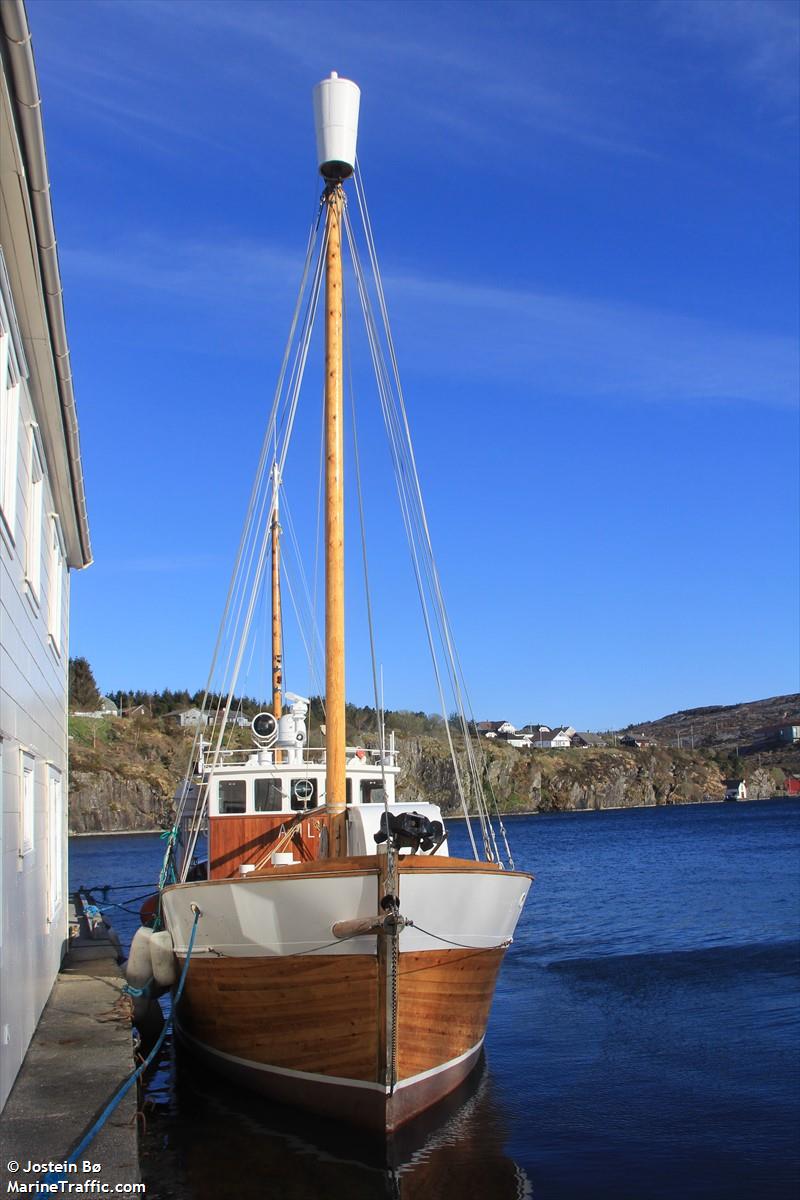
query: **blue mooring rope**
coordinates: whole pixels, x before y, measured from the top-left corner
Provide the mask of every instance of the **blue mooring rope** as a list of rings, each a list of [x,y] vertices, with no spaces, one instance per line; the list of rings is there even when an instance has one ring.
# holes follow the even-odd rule
[[[172,1022],[175,1011],[183,990],[195,939],[197,927],[201,914],[199,909],[194,906],[194,920],[187,948],[187,953],[178,986],[173,1001],[171,1012],[154,1046],[142,1064],[131,1073],[97,1119],[83,1137],[78,1145],[65,1160],[65,1166],[75,1163],[138,1078],[152,1062],[161,1047]],[[41,1182],[45,1185],[56,1183],[67,1178],[67,1171],[48,1173]]]

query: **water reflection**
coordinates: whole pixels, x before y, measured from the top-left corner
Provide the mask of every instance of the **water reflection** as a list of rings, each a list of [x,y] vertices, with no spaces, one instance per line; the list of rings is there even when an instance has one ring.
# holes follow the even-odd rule
[[[460,1089],[430,1112],[404,1128],[389,1141],[381,1141],[314,1117],[274,1105],[202,1070],[191,1057],[179,1051],[170,1071],[165,1064],[150,1086],[147,1125],[141,1144],[143,1177],[151,1200],[242,1200],[276,1194],[291,1200],[320,1196],[358,1200],[410,1200],[468,1193],[471,1200],[520,1200],[533,1194],[524,1170],[503,1152],[508,1133],[506,1116],[493,1092],[490,1074],[484,1060]]]

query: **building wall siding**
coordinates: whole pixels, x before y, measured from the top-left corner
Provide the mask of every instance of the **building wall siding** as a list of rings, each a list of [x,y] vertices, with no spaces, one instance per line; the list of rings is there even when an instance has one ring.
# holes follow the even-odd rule
[[[0,1108],[6,1101],[59,968],[67,937],[67,854],[61,856],[61,902],[49,920],[50,870],[50,768],[60,773],[63,796],[59,836],[66,847],[67,745],[67,700],[69,575],[62,567],[60,654],[49,636],[49,605],[53,586],[51,556],[53,499],[44,458],[40,586],[38,603],[32,603],[25,578],[30,480],[31,444],[36,416],[25,381],[20,386],[17,502],[13,543],[0,531],[0,798],[2,806],[0,837]],[[22,752],[34,759],[34,829],[32,850],[22,855]]]

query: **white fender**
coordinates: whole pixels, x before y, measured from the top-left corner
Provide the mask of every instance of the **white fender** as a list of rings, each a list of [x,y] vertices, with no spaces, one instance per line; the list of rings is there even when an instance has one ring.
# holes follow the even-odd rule
[[[133,988],[144,988],[153,978],[151,959],[150,944],[153,934],[152,929],[141,925],[134,935],[125,969],[125,977],[128,984]]]
[[[164,1024],[163,1014],[156,998],[160,991],[154,981],[150,946],[153,935],[152,928],[141,926],[135,933],[132,941],[128,959],[124,967],[125,979],[132,989],[143,989],[143,994],[132,996],[133,1019],[146,1046],[154,1043]]]
[[[178,977],[178,967],[174,952],[172,937],[168,930],[163,930],[152,934],[150,941],[150,955],[153,977],[158,984],[163,987],[170,987],[177,983]]]

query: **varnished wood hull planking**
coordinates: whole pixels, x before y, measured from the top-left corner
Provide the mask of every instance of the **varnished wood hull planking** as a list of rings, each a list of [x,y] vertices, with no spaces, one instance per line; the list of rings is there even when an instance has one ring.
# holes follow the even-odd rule
[[[478,1060],[503,949],[486,950],[450,950],[400,954],[398,974],[397,1083],[392,1091],[384,1085],[387,1010],[380,1000],[378,955],[366,955],[214,960],[192,961],[178,1015],[178,1032],[188,1045],[217,1069],[275,1099],[379,1131],[393,1130],[446,1096],[464,1080]]]

